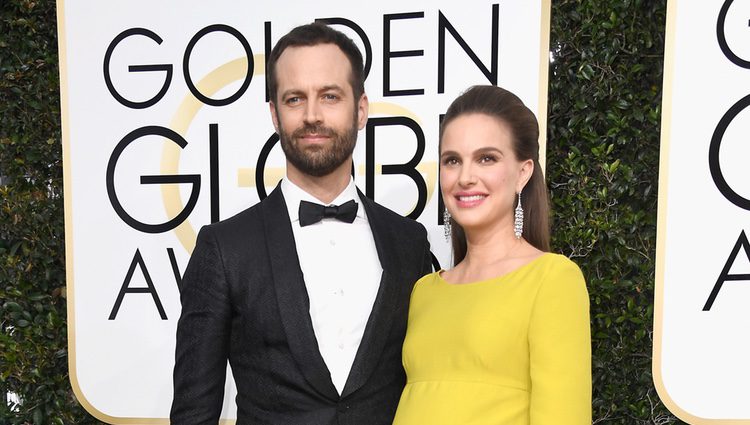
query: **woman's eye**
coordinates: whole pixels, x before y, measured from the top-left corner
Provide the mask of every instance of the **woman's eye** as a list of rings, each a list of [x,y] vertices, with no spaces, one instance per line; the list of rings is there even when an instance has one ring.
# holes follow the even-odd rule
[[[484,155],[480,157],[479,162],[482,163],[492,163],[496,162],[496,158],[494,156],[490,155]]]
[[[448,157],[443,160],[443,165],[454,165],[458,164],[458,160],[457,159],[452,157]]]

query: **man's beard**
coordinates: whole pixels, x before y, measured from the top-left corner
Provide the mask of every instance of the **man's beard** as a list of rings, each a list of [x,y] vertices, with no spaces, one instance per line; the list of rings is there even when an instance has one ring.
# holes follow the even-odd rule
[[[334,171],[350,158],[355,148],[358,131],[355,112],[351,128],[342,134],[329,127],[307,124],[297,129],[290,135],[284,132],[280,118],[279,121],[279,134],[282,148],[288,161],[303,173],[317,177],[326,176]],[[312,145],[301,148],[298,141],[306,134],[314,134],[331,138],[324,145]]]

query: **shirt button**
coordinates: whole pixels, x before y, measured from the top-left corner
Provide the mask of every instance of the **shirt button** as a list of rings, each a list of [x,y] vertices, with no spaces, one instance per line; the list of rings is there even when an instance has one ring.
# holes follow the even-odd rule
[[[336,244],[335,240],[330,240],[329,242],[331,246],[335,246]]]

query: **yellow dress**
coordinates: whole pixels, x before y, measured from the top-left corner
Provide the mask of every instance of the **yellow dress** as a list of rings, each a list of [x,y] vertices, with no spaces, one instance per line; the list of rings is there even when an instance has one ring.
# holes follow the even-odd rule
[[[547,253],[505,275],[487,280],[463,284],[449,284],[436,272],[421,278],[416,284],[412,293],[407,332],[403,350],[403,363],[408,377],[400,401],[393,425],[552,425],[591,425],[591,352],[588,296],[584,279],[578,267],[565,256]]]

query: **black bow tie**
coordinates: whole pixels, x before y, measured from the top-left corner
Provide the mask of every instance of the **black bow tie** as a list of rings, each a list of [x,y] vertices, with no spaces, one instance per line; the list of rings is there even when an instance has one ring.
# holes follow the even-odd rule
[[[353,199],[339,206],[333,205],[326,206],[302,200],[300,203],[299,210],[299,218],[300,226],[302,227],[319,222],[324,218],[335,218],[344,222],[351,223],[355,220],[358,207],[358,205]]]

